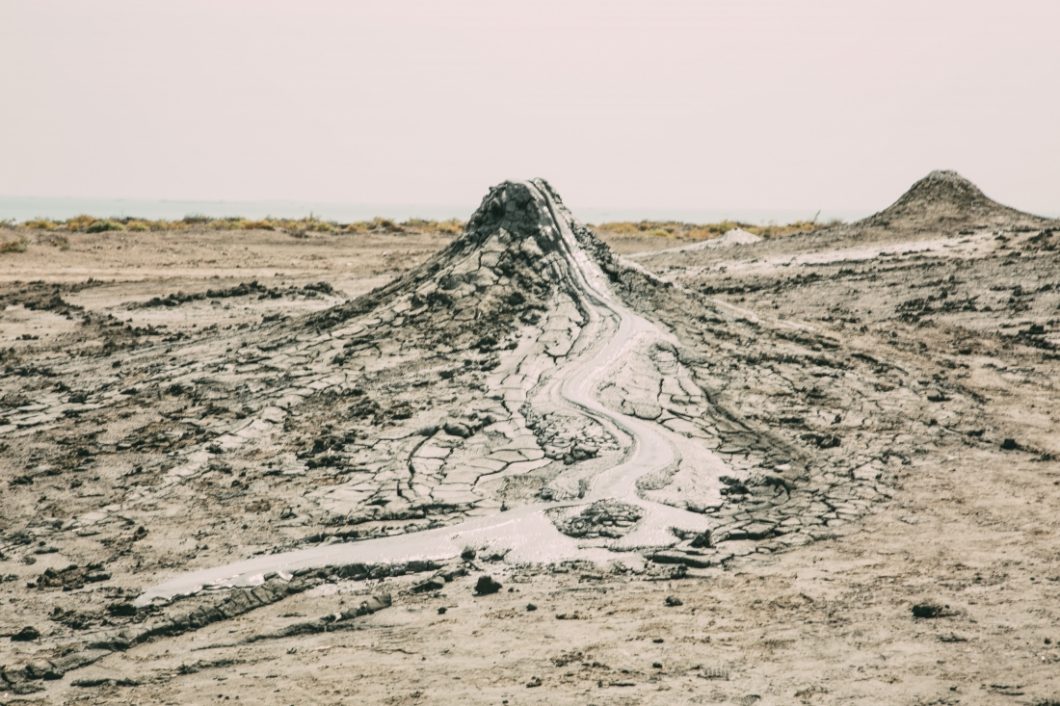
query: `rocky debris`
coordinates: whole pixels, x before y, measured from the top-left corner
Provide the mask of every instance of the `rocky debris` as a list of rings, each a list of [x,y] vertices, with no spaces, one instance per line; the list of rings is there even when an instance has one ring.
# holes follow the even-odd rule
[[[641,509],[634,505],[610,499],[596,501],[576,515],[557,522],[557,526],[563,533],[573,537],[584,538],[593,538],[597,537],[618,538],[628,533],[643,515]]]
[[[286,297],[296,297],[316,298],[336,294],[333,288],[328,282],[318,282],[305,285],[282,288],[270,287],[254,280],[249,282],[243,282],[232,287],[221,289],[209,289],[203,292],[191,293],[177,292],[161,297],[157,296],[140,303],[129,305],[130,309],[158,308],[162,307],[169,308],[181,306],[191,302],[253,296],[259,299],[278,299]]]
[[[109,580],[111,576],[110,572],[105,571],[102,563],[92,563],[85,566],[69,565],[59,570],[48,568],[37,578],[35,584],[38,589],[54,589],[71,590],[83,588],[87,583],[96,583]]]
[[[678,607],[683,605],[683,601],[675,596],[670,595],[665,598],[664,603],[667,607]]]

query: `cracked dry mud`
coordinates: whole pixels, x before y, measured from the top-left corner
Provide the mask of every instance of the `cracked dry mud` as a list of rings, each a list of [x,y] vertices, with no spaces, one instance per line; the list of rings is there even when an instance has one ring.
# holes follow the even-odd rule
[[[489,702],[849,703],[871,695],[877,703],[1016,703],[1055,695],[1055,626],[1060,565],[1056,559],[1057,439],[1058,225],[999,206],[952,173],[932,173],[888,209],[863,222],[781,239],[651,251],[623,260],[570,214],[545,181],[507,182],[491,190],[460,236],[432,255],[441,238],[393,236],[360,244],[339,236],[278,243],[275,235],[189,235],[187,261],[134,260],[148,236],[85,236],[84,250],[126,239],[128,267],[96,254],[103,277],[77,278],[92,266],[36,243],[5,265],[0,433],[5,505],[0,561],[3,593],[0,700],[132,703],[245,699],[273,702]],[[923,592],[961,606],[945,616],[952,642],[931,636],[908,612]],[[254,260],[234,256],[205,268],[203,252],[224,238],[248,237]],[[476,596],[472,589],[485,573],[501,583],[499,592]],[[987,590],[1020,581],[1018,598]],[[1001,647],[1010,655],[987,666],[981,657]],[[19,273],[48,272],[47,281],[19,281]],[[293,248],[318,254],[284,264]],[[998,605],[1011,614],[1011,625],[997,624]]]

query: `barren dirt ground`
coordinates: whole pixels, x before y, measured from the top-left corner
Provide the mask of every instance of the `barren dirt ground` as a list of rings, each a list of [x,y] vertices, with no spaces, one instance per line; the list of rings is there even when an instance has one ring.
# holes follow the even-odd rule
[[[0,703],[58,703],[715,704],[1059,704],[1060,678],[1060,225],[998,208],[944,174],[916,186],[892,208],[862,223],[755,243],[679,249],[651,238],[602,238],[626,260],[614,260],[575,225],[573,255],[541,244],[565,218],[484,203],[474,239],[424,234],[292,236],[279,232],[32,234],[25,252],[0,253]],[[463,556],[389,566],[360,562],[276,572],[149,605],[142,598],[174,576],[258,557],[320,546],[338,547],[545,506],[563,538],[609,552],[639,532],[655,506],[680,507],[710,524],[643,551],[616,551],[612,564],[577,560],[545,568],[506,560],[504,548],[471,542]],[[648,341],[616,364],[598,397],[617,416],[578,421],[537,383],[593,347],[581,286],[556,283],[587,268],[607,274],[616,297],[678,341]],[[636,502],[579,504],[626,452],[622,419],[654,424],[694,462],[638,482]]]

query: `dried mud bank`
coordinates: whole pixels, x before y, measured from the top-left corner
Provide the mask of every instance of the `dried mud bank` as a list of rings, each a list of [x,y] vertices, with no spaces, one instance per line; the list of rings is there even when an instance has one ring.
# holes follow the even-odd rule
[[[36,284],[5,289],[4,374],[0,395],[5,513],[0,565],[7,590],[3,628],[18,639],[0,645],[1,686],[21,699],[164,699],[222,674],[241,682],[261,677],[281,647],[295,672],[319,661],[295,656],[297,646],[336,633],[389,630],[396,649],[417,652],[427,614],[465,613],[476,604],[506,595],[575,606],[548,618],[571,623],[575,643],[604,626],[620,635],[637,628],[601,614],[584,585],[600,586],[619,617],[646,600],[675,617],[657,637],[676,640],[674,659],[689,660],[703,647],[674,638],[688,626],[707,630],[683,605],[716,583],[754,594],[747,577],[795,570],[808,556],[874,546],[860,529],[869,525],[890,551],[907,551],[892,525],[923,501],[902,490],[914,479],[934,478],[945,467],[1005,463],[1055,473],[1055,311],[1056,233],[1047,222],[986,204],[951,175],[932,175],[895,206],[862,224],[806,236],[644,256],[641,267],[621,260],[569,214],[545,182],[505,183],[490,191],[462,237],[383,287],[361,296],[365,285],[302,271],[294,281],[274,286],[252,281],[142,297],[119,283]],[[633,689],[639,702],[666,698],[660,690],[710,682],[711,699],[763,698],[728,677],[764,672],[702,663],[671,673],[613,668],[580,652],[515,686],[552,683],[554,699],[584,702],[582,688]],[[466,619],[487,633],[529,607],[510,606]],[[732,627],[761,624],[749,597],[731,597]],[[445,690],[428,695],[411,688],[394,703],[461,700],[462,688]],[[765,610],[778,625],[802,619],[790,596]],[[459,672],[480,683],[489,668],[469,655]],[[849,688],[808,693],[826,704],[857,692]],[[664,603],[660,580],[685,596]],[[1020,292],[994,288],[1019,279]],[[384,679],[370,668],[359,680]]]

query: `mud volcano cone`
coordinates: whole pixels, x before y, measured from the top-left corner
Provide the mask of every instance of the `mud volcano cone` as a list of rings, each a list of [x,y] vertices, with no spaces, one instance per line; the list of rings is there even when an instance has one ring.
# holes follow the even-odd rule
[[[861,222],[864,225],[888,226],[894,228],[936,228],[948,226],[961,226],[1008,227],[1014,225],[1039,225],[1044,219],[1022,212],[994,201],[984,194],[976,185],[956,172],[948,170],[935,170],[916,182],[891,206]]]
[[[542,178],[523,182],[506,181],[490,189],[475,212],[470,216],[465,232],[446,249],[393,285],[397,291],[412,291],[418,302],[447,305],[471,299],[485,302],[497,298],[517,306],[538,303],[554,291],[569,286],[571,273],[581,258],[592,258],[602,266],[613,263],[613,254],[593,233],[575,220],[551,186]],[[561,223],[575,232],[577,243],[573,246],[559,234]]]
[[[614,283],[621,285],[628,270],[588,228],[575,220],[551,186],[543,178],[524,181],[507,181],[491,188],[470,218],[464,233],[436,255],[399,278],[348,305],[342,305],[315,318],[314,326],[333,325],[351,317],[373,311],[382,313],[397,336],[424,336],[443,335],[447,344],[455,348],[490,344],[521,324],[535,324],[563,293],[577,290],[577,270],[589,262],[603,270]],[[574,233],[574,239],[561,237],[560,227]]]

